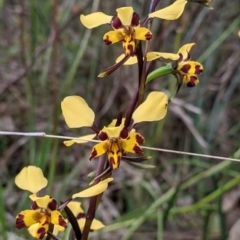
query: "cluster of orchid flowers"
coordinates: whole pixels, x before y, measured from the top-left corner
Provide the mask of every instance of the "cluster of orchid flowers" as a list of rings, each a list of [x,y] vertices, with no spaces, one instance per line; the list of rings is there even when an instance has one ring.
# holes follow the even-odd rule
[[[102,223],[94,218],[95,212],[102,195],[112,180],[111,176],[113,170],[119,168],[121,161],[139,167],[143,161],[149,160],[149,157],[143,155],[141,146],[144,142],[144,137],[135,130],[136,123],[158,121],[165,117],[170,99],[165,93],[158,91],[150,92],[144,102],[145,83],[167,74],[172,74],[176,77],[178,85],[177,92],[184,81],[187,87],[195,87],[199,82],[197,75],[202,73],[203,67],[201,63],[191,60],[190,51],[194,43],[189,43],[182,46],[176,54],[163,52],[148,51],[152,33],[150,29],[152,18],[158,18],[168,20],[176,20],[183,12],[188,0],[176,0],[172,5],[157,11],[152,11],[142,23],[138,14],[130,7],[124,7],[116,9],[118,15],[114,16],[107,15],[101,12],[97,12],[87,15],[81,15],[80,20],[84,26],[90,29],[105,24],[110,24],[113,30],[104,34],[103,40],[108,46],[121,41],[123,45],[123,54],[116,58],[116,64],[99,73],[98,77],[104,77],[112,73],[122,65],[138,64],[139,70],[138,88],[130,103],[125,115],[121,111],[109,125],[99,129],[94,121],[96,115],[81,96],[69,96],[64,99],[61,104],[63,116],[69,128],[77,128],[88,127],[95,133],[64,141],[65,146],[70,146],[75,143],[82,144],[97,138],[97,143],[93,147],[88,159],[100,157],[95,177],[90,184],[89,188],[73,195],[58,206],[56,200],[48,195],[40,196],[40,191],[47,186],[47,181],[40,168],[33,166],[24,167],[14,181],[19,188],[30,191],[31,209],[22,211],[16,216],[16,227],[20,229],[27,226],[29,232],[34,238],[42,239],[46,236],[57,239],[57,232],[65,230],[70,223],[77,239],[87,239],[88,232],[105,227]],[[148,64],[160,58],[172,60],[164,66],[150,72]],[[79,202],[75,202],[75,198],[89,198],[96,201],[90,201],[88,212],[91,216],[86,216]],[[142,50],[142,41],[146,41],[145,54]],[[197,1],[208,6],[206,1]],[[129,153],[138,155],[129,157]],[[82,238],[84,230],[86,235]],[[144,26],[148,23],[148,28]]]

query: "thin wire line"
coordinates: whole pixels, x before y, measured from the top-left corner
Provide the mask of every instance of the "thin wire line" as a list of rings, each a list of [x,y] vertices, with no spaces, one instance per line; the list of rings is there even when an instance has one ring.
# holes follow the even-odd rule
[[[240,159],[224,157],[211,155],[204,154],[200,154],[188,152],[185,152],[173,150],[157,148],[144,146],[141,146],[142,149],[146,149],[156,151],[172,153],[184,155],[195,156],[206,158],[211,158],[213,159],[226,160],[240,162]]]
[[[58,139],[75,140],[79,140],[88,142],[92,142],[97,143],[102,142],[98,140],[93,140],[85,139],[81,137],[72,137],[57,135],[53,135],[47,134],[44,132],[14,132],[0,131],[0,135],[10,135],[14,136],[14,135],[18,136],[35,137],[39,137],[54,138]],[[194,153],[188,152],[179,151],[167,149],[157,148],[145,146],[141,146],[142,149],[146,149],[149,150],[162,152],[173,153],[183,155],[195,156],[204,158],[208,158],[215,159],[233,161],[240,162],[240,159],[224,157],[211,155]]]

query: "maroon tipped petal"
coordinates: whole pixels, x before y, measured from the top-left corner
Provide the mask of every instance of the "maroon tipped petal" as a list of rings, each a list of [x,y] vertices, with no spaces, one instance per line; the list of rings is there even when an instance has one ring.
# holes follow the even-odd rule
[[[20,214],[19,213],[16,219],[16,228],[20,229],[26,227],[25,223],[24,222],[24,215]]]
[[[134,27],[139,26],[140,22],[140,18],[138,14],[134,12],[132,17],[131,26]]]
[[[112,28],[116,29],[123,28],[124,27],[121,22],[119,18],[117,17],[119,16],[114,16],[112,19],[111,24]]]
[[[49,201],[48,208],[53,211],[57,209],[57,202],[53,197],[50,203]]]

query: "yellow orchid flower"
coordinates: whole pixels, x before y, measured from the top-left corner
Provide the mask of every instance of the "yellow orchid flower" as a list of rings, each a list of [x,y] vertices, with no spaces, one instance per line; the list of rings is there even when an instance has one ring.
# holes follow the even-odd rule
[[[146,56],[147,60],[148,61],[152,61],[162,57],[162,58],[169,59],[175,61],[171,63],[172,67],[180,74],[182,75],[185,84],[189,87],[193,87],[196,86],[199,82],[199,78],[198,80],[197,74],[201,74],[203,71],[203,65],[200,63],[196,61],[191,61],[190,53],[189,53],[191,49],[195,44],[196,43],[190,43],[182,46],[176,54],[172,53],[160,52],[148,52]],[[125,65],[129,65],[136,64],[137,62],[137,57],[133,55],[126,63],[125,61]],[[120,61],[123,57],[122,55],[117,58],[116,62]]]
[[[102,141],[94,146],[90,155],[90,160],[103,154],[107,153],[108,157],[109,165],[112,169],[118,168],[122,157],[124,153],[129,153],[144,154],[140,146],[144,141],[143,136],[135,131],[131,131],[134,125],[141,122],[148,121],[157,121],[163,118],[166,114],[168,102],[168,97],[162,92],[151,92],[148,96],[146,100],[135,110],[132,116],[132,126],[126,128],[123,124],[119,126],[111,126],[105,127],[100,131],[97,132],[97,138]],[[80,115],[78,110],[75,112],[69,110],[69,109],[73,110],[73,106],[77,109],[89,109],[89,107],[85,101],[81,97],[77,96],[69,96],[64,99],[61,104],[62,108],[63,115],[67,124],[70,128],[77,125],[75,123],[79,126],[85,126],[85,121],[87,113],[84,114],[84,116]],[[74,143],[79,143],[79,140],[72,139],[72,140],[63,142],[68,146],[72,145]],[[91,115],[91,119],[89,119],[89,126],[92,126],[94,121],[94,115]]]
[[[135,47],[136,49],[135,42],[137,40],[141,40],[146,41],[151,39],[152,35],[151,31],[149,29],[140,26],[140,18],[138,14],[134,12],[133,7],[124,7],[116,9],[117,16],[110,16],[100,12],[93,13],[88,15],[81,15],[80,20],[84,26],[90,29],[99,26],[103,24],[110,24],[114,30],[106,33],[103,37],[104,42],[109,45],[122,41],[123,45],[124,52],[126,56],[133,56],[135,53]]]
[[[42,239],[47,233],[49,229],[51,224],[54,226],[54,232],[65,230],[67,223],[57,206],[57,201],[53,198],[48,195],[41,197],[37,196],[36,194],[47,185],[47,180],[44,176],[41,169],[37,167],[33,166],[29,166],[23,168],[20,173],[16,176],[15,180],[15,184],[21,189],[29,191],[33,193],[28,197],[31,199],[31,209],[22,211],[16,216],[16,227],[19,229],[26,227],[28,227],[29,234],[38,239]],[[112,178],[108,178],[89,188],[78,193],[72,195],[72,199],[79,197],[89,197],[97,195],[105,191],[107,187],[109,182],[112,181]]]

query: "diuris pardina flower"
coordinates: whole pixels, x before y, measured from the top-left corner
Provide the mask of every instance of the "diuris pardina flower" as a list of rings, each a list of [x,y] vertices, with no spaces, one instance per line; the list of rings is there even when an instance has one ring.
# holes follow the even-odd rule
[[[88,15],[81,15],[80,20],[84,26],[90,29],[97,27],[104,24],[110,24],[114,31],[109,31],[103,35],[103,39],[106,44],[109,45],[122,41],[123,45],[124,54],[125,58],[122,61],[99,74],[99,77],[103,77],[113,72],[131,56],[133,56],[136,52],[136,40],[147,41],[151,39],[152,35],[151,31],[147,28],[141,26],[140,19],[139,15],[135,12],[132,7],[124,7],[116,9],[117,15],[115,16],[106,15],[106,14],[102,12],[98,12],[92,13]],[[155,17],[168,20],[173,20],[178,18],[182,13],[187,2],[186,0],[177,0],[171,5],[165,8],[149,14],[147,18],[153,18]]]
[[[203,65],[200,63],[196,61],[191,61],[190,52],[192,46],[196,44],[194,43],[190,43],[182,46],[176,54],[172,53],[160,52],[148,52],[146,56],[147,60],[148,61],[152,61],[157,59],[161,57],[166,59],[170,59],[175,61],[171,63],[172,68],[182,76],[184,82],[188,87],[192,87],[196,86],[199,82],[199,80],[197,76],[197,74],[201,74],[203,71]],[[125,64],[126,65],[136,64],[137,62],[137,57],[135,56],[129,59]],[[116,61],[120,61],[123,57],[124,56],[120,56]]]
[[[118,126],[111,126],[105,127],[100,131],[97,132],[97,137],[101,142],[94,146],[90,155],[90,160],[103,154],[107,153],[110,168],[114,169],[118,168],[123,154],[129,153],[144,154],[140,146],[144,141],[144,137],[132,128],[138,123],[146,121],[157,121],[162,119],[166,114],[168,102],[168,97],[162,92],[151,92],[146,99],[133,113],[131,126],[126,127],[122,123]],[[69,96],[62,101],[61,106],[63,115],[67,124],[71,128],[78,128],[86,126],[90,127],[95,126],[94,123],[95,114],[85,101],[84,99],[78,96]],[[63,142],[68,146],[70,146],[75,143],[84,143],[80,138]],[[86,140],[94,137],[94,135],[87,135]],[[84,135],[82,138],[85,139]]]
[[[116,9],[118,16],[110,16],[100,12],[93,13],[88,15],[81,15],[80,18],[81,21],[84,26],[90,29],[106,23],[110,24],[114,30],[106,33],[103,37],[104,42],[108,45],[116,43],[122,41],[123,43],[123,47],[125,55],[129,56],[133,56],[135,53],[135,40],[151,40],[152,34],[149,29],[140,26],[140,18],[138,14],[134,12],[133,7],[123,7]]]
[[[30,191],[32,193],[29,197],[31,200],[31,209],[22,211],[16,216],[16,226],[19,230],[24,227],[28,227],[28,231],[34,238],[41,239],[45,236],[50,229],[50,226],[53,225],[54,229],[54,234],[65,229],[67,225],[67,222],[61,214],[57,206],[57,202],[55,199],[48,195],[41,197],[37,196],[38,192],[47,186],[48,181],[44,176],[41,169],[37,167],[33,166],[29,166],[22,169],[20,173],[16,176],[15,180],[15,184],[21,189]],[[72,195],[72,199],[79,197],[89,197],[97,195],[105,191],[108,185],[112,178],[108,178],[93,186],[89,188],[78,193]]]

